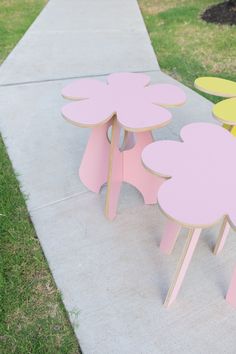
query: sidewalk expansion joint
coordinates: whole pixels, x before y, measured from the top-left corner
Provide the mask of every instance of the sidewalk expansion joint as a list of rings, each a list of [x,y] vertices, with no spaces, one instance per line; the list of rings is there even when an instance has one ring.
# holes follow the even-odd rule
[[[113,73],[110,72],[108,73],[87,75],[75,76],[61,78],[57,78],[53,79],[54,78],[41,80],[29,81],[22,82],[10,83],[0,84],[0,87],[7,87],[16,86],[27,85],[44,83],[62,81],[77,79],[86,78],[96,77],[107,76]],[[147,70],[133,71],[131,72],[138,73],[147,73],[158,72],[161,70],[159,69],[154,69],[152,70]]]
[[[88,191],[84,191],[77,193],[70,195],[70,196],[59,199],[52,202],[47,203],[38,207],[30,208],[28,208],[29,212],[29,213],[33,213],[45,208],[50,207],[63,202],[77,197],[84,194],[91,193]]]

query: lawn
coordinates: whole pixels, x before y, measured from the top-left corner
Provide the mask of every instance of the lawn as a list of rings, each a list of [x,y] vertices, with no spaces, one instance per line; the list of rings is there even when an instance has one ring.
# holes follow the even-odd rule
[[[1,138],[0,139],[0,231],[1,241],[0,248],[1,252],[0,259],[0,352],[4,354],[15,353],[19,354],[36,353],[48,354],[60,353],[73,354],[80,353],[79,347],[65,310],[59,293],[54,283],[27,211],[25,203]],[[47,0],[0,0],[0,61],[1,63],[16,44],[45,4]]]
[[[62,303],[60,295],[54,283],[27,211],[26,206],[3,143],[0,137],[0,234],[1,238],[0,275],[0,352],[4,354],[15,353],[19,354],[34,353],[50,354],[59,353],[73,354],[80,353],[77,342]],[[140,7],[162,70],[191,88],[196,77],[210,75],[236,80],[236,26],[232,27],[212,24],[208,24],[200,19],[200,15],[207,6],[220,2],[216,0],[139,0]],[[43,7],[47,0],[0,0],[0,64],[19,40]],[[219,99],[206,95],[215,102]]]
[[[200,76],[216,76],[236,81],[236,26],[219,25],[207,23],[201,19],[200,15],[208,6],[221,2],[221,0],[138,0],[155,52],[162,70],[188,87],[193,88],[193,84],[195,79]],[[204,94],[203,95],[214,102],[219,101],[219,98]]]

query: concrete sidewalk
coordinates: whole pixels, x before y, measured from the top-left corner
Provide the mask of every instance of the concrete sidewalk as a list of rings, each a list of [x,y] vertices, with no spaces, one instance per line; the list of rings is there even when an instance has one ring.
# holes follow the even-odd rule
[[[10,84],[40,81],[47,81],[86,76],[103,75],[117,71],[147,71],[158,70],[159,67],[136,0],[50,0],[47,5],[3,64],[1,69],[0,84]]]
[[[27,205],[37,233],[74,328],[84,354],[97,354],[216,353],[235,353],[236,313],[223,299],[235,261],[236,238],[230,236],[222,255],[214,258],[210,252],[218,227],[205,233],[200,241],[178,300],[168,312],[162,304],[185,239],[185,232],[180,236],[174,254],[169,257],[161,255],[158,246],[165,220],[156,206],[144,206],[140,195],[129,185],[123,186],[117,219],[111,223],[104,218],[103,211],[105,188],[99,196],[89,192],[81,183],[78,177],[78,168],[90,131],[69,125],[60,117],[60,109],[64,102],[60,95],[61,90],[73,77],[96,76],[104,81],[104,74],[116,71],[146,71],[151,77],[153,82],[173,82],[184,88],[188,97],[187,105],[173,110],[174,116],[170,125],[155,132],[155,138],[177,139],[181,126],[194,121],[216,122],[211,117],[211,103],[161,72],[157,62],[141,15],[136,0],[51,0],[7,59],[0,68],[0,128],[15,170],[18,174],[22,189],[28,196]]]

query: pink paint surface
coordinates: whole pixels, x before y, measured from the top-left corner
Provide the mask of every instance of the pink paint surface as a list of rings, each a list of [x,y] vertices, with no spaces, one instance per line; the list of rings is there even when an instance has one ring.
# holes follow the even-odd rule
[[[107,79],[107,83],[92,79],[84,79],[76,81],[63,88],[62,95],[66,98],[77,100],[77,102],[73,102],[66,105],[62,108],[62,113],[65,118],[72,123],[82,126],[94,126],[102,124],[110,119],[115,113],[120,124],[127,130],[134,131],[138,130],[142,131],[160,127],[168,124],[171,118],[171,113],[163,106],[177,106],[183,104],[186,99],[185,93],[177,86],[166,84],[158,84],[147,86],[151,80],[147,75],[134,73],[119,73],[109,75]]]
[[[222,250],[224,246],[228,235],[230,230],[230,225],[227,221],[226,225],[222,224],[222,229],[224,226],[224,228],[223,232],[222,237],[217,250],[215,254],[216,255],[218,255]]]
[[[90,98],[95,97],[102,92],[105,92],[107,89],[107,84],[103,82],[98,80],[88,78],[82,79],[74,81],[62,89],[62,96],[68,99],[81,100]]]
[[[151,132],[142,132],[138,133],[135,133],[136,143],[134,147],[130,149],[123,151],[123,181],[127,182],[137,188],[142,195],[144,199],[145,204],[156,204],[157,200],[157,195],[159,188],[163,181],[163,179],[158,176],[155,176],[149,173],[143,166],[141,158],[141,155],[144,147],[152,142],[153,138]]]
[[[159,175],[168,178],[161,186],[158,193],[158,199],[161,209],[171,218],[186,226],[195,227],[207,227],[215,223],[224,216],[228,216],[232,225],[236,226],[236,166],[232,157],[236,155],[236,138],[229,132],[220,126],[206,123],[194,123],[184,127],[181,131],[182,142],[170,141],[161,141],[152,143],[144,149],[142,156],[143,161],[147,168]]]
[[[108,182],[108,191],[106,201],[106,214],[109,219],[113,219],[116,215],[118,200],[122,181],[128,182],[137,188],[142,194],[146,204],[154,204],[157,200],[157,192],[163,179],[152,175],[145,170],[141,162],[141,154],[144,147],[152,141],[151,129],[161,127],[169,123],[172,114],[164,106],[173,106],[183,104],[186,99],[184,92],[176,86],[163,84],[149,85],[150,79],[146,74],[126,73],[118,73],[107,76],[107,82],[91,79],[83,79],[75,81],[65,87],[62,92],[63,97],[76,101],[65,105],[62,109],[62,114],[70,123],[84,127],[93,127],[82,161],[79,173],[82,181],[91,191],[98,192],[103,184]],[[107,131],[113,117],[117,118],[113,125],[115,146],[111,153],[111,147],[107,137]],[[119,137],[121,128],[130,131],[123,148],[119,150]],[[109,168],[110,166],[110,173],[108,178]]]
[[[181,229],[181,225],[174,221],[170,220],[169,220],[165,227],[160,246],[160,250],[165,254],[171,254],[172,251],[174,247],[179,233]]]
[[[108,191],[106,195],[106,204],[107,206],[106,215],[108,219],[113,220],[116,215],[120,192],[121,187],[123,179],[123,153],[119,150],[120,132],[120,127],[117,121],[114,122],[112,134],[114,139],[113,144],[114,144],[113,151],[110,150],[109,159],[110,178],[108,178],[108,186],[107,184]]]
[[[236,266],[234,270],[234,271],[230,284],[226,297],[226,301],[234,307],[236,308]]]
[[[157,201],[157,193],[163,179],[157,176],[150,174],[143,166],[141,160],[141,155],[143,148],[153,140],[152,136],[150,132],[134,133],[129,133],[126,149],[121,151],[119,147],[120,126],[116,120],[114,135],[114,150],[111,156],[110,143],[107,138],[107,131],[111,123],[109,122],[93,129],[91,134],[80,166],[79,173],[81,180],[88,189],[98,194],[102,185],[108,182],[109,193],[106,198],[108,207],[106,211],[106,216],[111,220],[115,219],[117,208],[122,181],[129,183],[138,189],[144,199],[145,204],[155,204]],[[109,157],[111,157],[110,161],[110,167],[111,171],[110,180],[108,180],[109,164]],[[134,138],[135,142],[134,147],[132,142]]]
[[[90,136],[82,159],[79,171],[79,175],[81,180],[86,187],[90,190],[96,193],[100,193],[101,186],[107,182],[108,168],[110,145],[107,138],[107,131],[110,125],[111,124],[107,123],[101,126],[97,127],[93,129]]]
[[[189,265],[191,260],[198,241],[201,231],[202,230],[198,228],[194,230],[192,238],[188,248],[187,253],[182,255],[182,264],[179,270],[177,279],[168,303],[167,306],[168,308],[175,300],[176,299],[182,284]]]

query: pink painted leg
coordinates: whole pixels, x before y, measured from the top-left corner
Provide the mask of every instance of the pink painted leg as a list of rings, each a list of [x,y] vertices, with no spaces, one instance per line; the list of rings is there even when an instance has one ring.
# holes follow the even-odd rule
[[[123,179],[125,182],[129,183],[134,186],[140,191],[144,198],[145,204],[155,204],[157,201],[157,193],[160,186],[164,179],[163,179],[148,172],[144,167],[142,163],[141,156],[143,150],[145,146],[153,142],[153,138],[151,132],[143,132],[139,133],[135,133],[136,143],[132,149],[123,151],[124,158],[124,162],[123,166],[124,170]]]
[[[107,182],[108,168],[109,154],[110,144],[107,138],[107,132],[110,122],[106,124],[93,128],[86,147],[80,167],[79,171],[79,175],[81,180],[86,187],[93,192],[98,193],[102,185]]]
[[[161,242],[160,247],[161,251],[165,254],[171,254],[175,244],[178,236],[181,229],[181,225],[178,223],[172,220],[169,220],[166,225],[165,228],[163,236]]]
[[[105,211],[107,218],[111,220],[115,218],[116,214],[117,207],[123,176],[123,156],[122,151],[121,153],[119,149],[120,131],[120,127],[117,121],[116,116],[114,119],[113,117],[111,143],[109,155],[108,180]]]
[[[195,229],[191,229],[190,228],[189,233],[183,253],[175,275],[174,280],[168,292],[164,305],[168,307],[173,303],[177,296],[183,281],[190,262],[194,251],[201,232],[201,228],[197,228]]]
[[[236,308],[236,266],[234,270],[234,271],[230,284],[226,297],[226,301],[234,307]]]
[[[226,217],[225,217],[223,222],[221,228],[216,244],[213,252],[215,255],[219,254],[223,248],[227,237],[230,230],[230,226],[229,222],[228,222]]]

